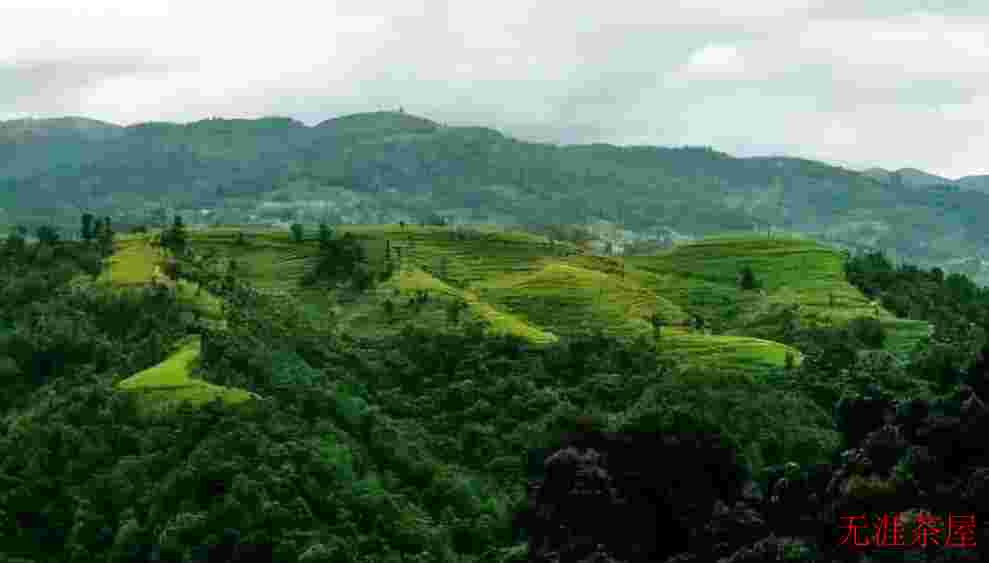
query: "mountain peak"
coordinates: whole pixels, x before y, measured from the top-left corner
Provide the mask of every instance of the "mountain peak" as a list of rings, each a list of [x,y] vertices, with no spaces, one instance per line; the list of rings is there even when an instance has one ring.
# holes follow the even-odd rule
[[[337,135],[390,134],[401,133],[431,132],[441,127],[437,123],[426,118],[416,116],[399,111],[379,111],[359,113],[328,119],[315,126],[316,129],[330,132]]]

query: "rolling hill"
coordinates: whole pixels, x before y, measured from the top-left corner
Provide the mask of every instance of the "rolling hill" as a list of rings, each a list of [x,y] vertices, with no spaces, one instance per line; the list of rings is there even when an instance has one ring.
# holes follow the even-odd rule
[[[366,247],[371,268],[380,273],[388,253],[398,265],[394,275],[360,295],[321,286],[300,288],[299,279],[314,265],[318,251],[316,241],[293,242],[286,231],[255,228],[224,228],[192,230],[189,237],[193,249],[236,261],[239,276],[266,292],[291,296],[314,318],[332,319],[340,332],[367,338],[396,333],[408,324],[438,331],[457,330],[465,320],[483,320],[490,334],[513,334],[537,346],[557,342],[561,338],[595,331],[629,340],[654,335],[649,319],[655,313],[663,320],[661,353],[682,367],[749,376],[784,365],[789,353],[798,363],[802,356],[797,350],[761,337],[761,327],[787,306],[795,306],[803,323],[843,324],[859,316],[878,316],[888,331],[887,349],[906,359],[916,342],[928,335],[929,323],[896,318],[845,282],[840,252],[803,237],[725,235],[682,244],[652,256],[598,257],[571,245],[520,232],[463,228],[384,225],[339,226],[335,236],[352,235]],[[156,260],[145,238],[133,237],[122,242],[112,259],[109,277],[119,284],[151,280]],[[759,290],[740,290],[736,276],[743,266],[750,266],[763,287]],[[221,310],[214,297],[188,289],[185,298],[200,300],[204,313]],[[458,319],[448,317],[448,306],[457,300],[466,305]],[[694,328],[693,320],[699,317],[706,321],[705,329]],[[416,303],[419,293],[428,293],[428,301]]]
[[[75,233],[81,209],[115,217],[116,224],[162,223],[174,212],[182,213],[190,224],[319,222],[359,224],[419,222],[436,213],[458,224],[588,224],[601,219],[620,224],[630,240],[650,239],[670,230],[693,238],[729,231],[777,228],[856,248],[881,248],[918,265],[943,265],[983,281],[989,280],[989,266],[980,262],[989,244],[989,229],[980,218],[989,208],[989,195],[973,190],[928,192],[863,173],[795,157],[738,158],[707,148],[592,145],[562,146],[525,142],[484,127],[447,127],[421,117],[395,112],[373,112],[330,119],[311,127],[289,118],[213,119],[186,124],[147,123],[124,127],[76,119],[0,123],[0,189],[0,227],[54,223]]]
[[[854,289],[872,290],[886,270],[845,259],[840,251],[804,237],[727,234],[682,242],[646,256],[601,256],[583,246],[508,228],[370,224],[335,226],[333,236],[359,240],[378,283],[364,292],[325,279],[305,289],[297,283],[317,264],[320,243],[310,234],[298,243],[284,230],[253,226],[189,229],[192,257],[173,270],[153,243],[156,233],[121,235],[101,277],[91,281],[93,245],[58,242],[4,245],[0,299],[0,374],[6,378],[0,405],[0,505],[16,516],[0,525],[0,552],[10,560],[235,560],[308,561],[319,560],[513,562],[525,560],[532,535],[516,533],[533,479],[554,473],[558,436],[594,432],[689,436],[712,432],[725,456],[700,455],[699,469],[722,457],[739,466],[721,475],[745,478],[750,490],[778,494],[777,476],[824,466],[847,450],[848,422],[860,413],[881,416],[871,387],[902,397],[896,413],[914,405],[912,392],[934,397],[931,382],[950,373],[941,351],[970,355],[965,343],[932,342],[910,367],[894,365],[847,333],[804,330],[794,342],[808,355],[803,370],[778,369],[803,358],[766,329],[785,311],[795,310],[802,322],[838,325],[867,314],[896,329],[886,348],[901,355],[927,334],[927,323],[894,318]],[[984,296],[956,280],[935,283],[939,273],[925,271],[904,287],[882,278],[881,290],[902,293],[909,305],[964,294],[984,312]],[[817,338],[834,338],[841,364],[821,365]],[[268,299],[220,274],[232,267],[240,278],[282,299]],[[129,291],[149,284],[174,289],[179,299],[166,299],[163,291]],[[752,268],[756,287],[742,290],[738,271]],[[200,288],[164,277],[174,271],[190,273]],[[218,322],[203,325],[188,303]],[[301,316],[327,319],[325,328],[300,321]],[[44,532],[56,525],[71,533],[54,538]],[[843,264],[856,274],[854,287],[845,282]],[[932,399],[930,413],[951,412]],[[642,458],[640,447],[625,447],[632,458]],[[449,313],[456,302],[465,305],[458,318]],[[482,331],[520,338],[483,338]],[[601,513],[591,510],[590,526],[597,526]],[[962,298],[940,307],[949,312]]]

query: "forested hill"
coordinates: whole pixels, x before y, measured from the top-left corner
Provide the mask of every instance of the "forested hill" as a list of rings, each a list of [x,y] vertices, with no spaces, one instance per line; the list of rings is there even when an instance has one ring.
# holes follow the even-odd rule
[[[989,225],[978,219],[989,211],[989,195],[952,186],[920,189],[809,160],[782,157],[736,158],[709,148],[618,147],[604,144],[561,146],[524,142],[484,127],[451,127],[405,113],[377,112],[330,119],[311,128],[289,118],[213,119],[188,124],[150,123],[121,127],[81,118],[0,123],[0,224],[35,226],[52,222],[73,229],[81,208],[112,216],[120,223],[145,222],[150,215],[160,222],[178,212],[197,222],[313,222],[346,223],[417,222],[435,213],[455,222],[588,224],[601,219],[621,225],[627,238],[695,236],[728,231],[776,228],[800,232],[862,248],[882,248],[897,259],[966,273],[981,282],[989,281],[981,261],[989,244]]]
[[[801,516],[777,501],[780,464],[795,484],[803,468],[862,461],[840,452],[862,438],[863,419],[847,402],[869,397],[932,401],[934,413],[964,382],[986,397],[985,357],[989,296],[963,276],[892,266],[882,255],[850,256],[797,237],[721,237],[685,244],[652,256],[602,258],[573,245],[521,232],[407,225],[321,226],[317,232],[239,228],[188,230],[178,217],[167,230],[115,236],[111,221],[83,217],[83,241],[62,241],[49,232],[32,244],[16,232],[0,244],[0,560],[20,563],[193,561],[515,563],[552,560],[553,542],[579,542],[587,535],[555,533],[592,522],[594,541],[557,560],[570,563],[603,546],[621,563],[663,561],[678,550],[738,551],[762,535],[798,536],[791,528],[741,514],[757,528],[703,526],[732,482],[766,494],[765,509],[787,524],[801,523]],[[581,477],[564,487],[568,454],[554,455],[563,436],[586,429],[659,438],[680,463],[651,468],[634,465],[653,458],[632,449],[620,510],[640,507],[643,518],[601,518],[586,496],[565,510],[528,510],[527,503],[548,502],[575,487],[612,487],[611,482]],[[957,462],[933,472],[928,459],[896,441],[873,441],[875,472],[836,468],[836,514],[844,514],[886,491],[921,490],[894,506],[940,511],[946,480],[966,487],[969,466]],[[716,434],[721,453],[714,460],[688,447],[698,434]],[[685,532],[672,543],[657,543],[656,526],[669,519]],[[690,528],[734,537],[686,544]],[[932,457],[955,448],[941,433],[928,439]],[[626,535],[598,534],[612,520]],[[704,484],[713,466],[727,478]]]

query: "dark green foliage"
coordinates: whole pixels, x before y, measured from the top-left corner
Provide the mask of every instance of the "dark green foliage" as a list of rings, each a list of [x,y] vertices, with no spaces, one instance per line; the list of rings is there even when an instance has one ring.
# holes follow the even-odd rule
[[[653,313],[649,318],[649,322],[652,327],[655,338],[659,338],[661,334],[662,327],[666,324],[662,316],[658,313]]]
[[[394,274],[395,270],[395,265],[391,260],[387,260],[384,265],[384,267],[379,274],[379,280],[382,282],[386,281],[391,278]]]
[[[442,216],[435,213],[431,213],[423,219],[422,224],[426,226],[445,226],[449,224],[449,220],[445,217]]]
[[[102,253],[97,251],[89,251],[91,252],[80,253],[76,259],[76,261],[82,271],[95,279],[102,273],[104,265]]]
[[[459,322],[461,314],[464,311],[468,308],[468,304],[463,299],[457,299],[449,302],[446,307],[447,319],[450,325],[455,325]]]
[[[42,225],[37,228],[35,235],[42,244],[52,245],[59,241],[60,237],[59,233],[56,227],[49,225]]]
[[[180,215],[175,215],[172,226],[161,234],[161,245],[165,248],[169,249],[175,256],[180,256],[184,255],[188,247],[188,236],[186,228]]]
[[[295,223],[291,225],[292,238],[295,242],[300,243],[304,240],[304,226],[299,223]]]
[[[94,216],[90,213],[84,213],[81,218],[81,239],[86,242],[90,242],[94,236],[93,225]]]
[[[895,267],[882,253],[875,252],[848,257],[845,267],[849,281],[869,295],[879,299],[883,305],[898,316],[930,321],[934,326],[933,334],[914,351],[914,360],[909,370],[910,376],[932,382],[942,393],[958,383],[967,383],[984,392],[989,390],[984,374],[988,349],[986,342],[986,329],[989,325],[989,291],[977,285],[964,275],[954,274],[946,276],[938,267],[927,271],[908,263]]]
[[[103,256],[108,256],[113,253],[113,249],[115,234],[114,230],[113,230],[110,217],[104,217],[102,223],[102,227],[97,235],[100,251]]]
[[[26,246],[26,239],[27,229],[22,226],[15,226],[10,232],[4,242],[3,249],[4,255],[12,259],[16,259],[24,253]]]
[[[353,288],[360,292],[368,290],[374,283],[375,279],[370,270],[366,264],[361,263],[354,266],[351,272],[351,283]]]
[[[332,233],[326,225],[320,225],[320,251],[315,266],[302,281],[303,285],[310,285],[322,280],[333,282],[343,279],[349,279],[352,287],[358,291],[363,291],[371,287],[375,280],[375,275],[367,263],[366,252],[362,243],[349,233],[338,239],[332,237]]]
[[[318,236],[319,245],[321,250],[326,250],[331,244],[334,236],[333,231],[326,223],[320,223],[319,227]]]
[[[89,250],[84,244],[26,245],[6,241],[0,261],[0,415],[12,423],[0,425],[0,549],[39,561],[278,561],[491,561],[492,555],[520,541],[511,530],[511,513],[524,492],[526,453],[556,441],[561,433],[595,429],[682,432],[713,431],[745,459],[751,469],[792,460],[806,465],[829,458],[837,444],[829,413],[838,398],[875,391],[913,393],[911,375],[939,372],[946,386],[978,370],[977,354],[985,342],[978,325],[941,323],[916,365],[903,367],[879,351],[863,350],[881,340],[873,319],[862,319],[845,328],[802,327],[796,310],[780,310],[779,331],[807,355],[804,363],[755,383],[717,381],[705,373],[678,373],[677,367],[658,360],[655,340],[644,336],[629,343],[598,333],[582,334],[538,349],[517,338],[485,336],[483,325],[462,317],[465,302],[450,302],[459,330],[438,331],[410,326],[397,335],[352,339],[308,320],[297,301],[260,294],[235,275],[226,276],[216,260],[190,252],[177,257],[177,276],[194,280],[222,300],[225,328],[182,320],[189,311],[166,289],[105,291],[83,284],[73,290],[67,283],[84,270]],[[128,395],[113,391],[112,383],[162,360],[188,329],[203,334],[203,353],[193,374],[214,383],[252,390],[264,398],[234,409],[215,404],[143,419]],[[935,284],[947,318],[980,317],[982,290],[950,276]],[[360,240],[328,236],[320,249],[332,259],[322,272],[331,276],[366,269]],[[411,301],[424,306],[430,295],[420,291]],[[926,295],[923,287],[904,295]]]
[[[744,265],[739,275],[739,281],[740,287],[744,290],[751,290],[756,289],[760,286],[750,266]]]
[[[235,238],[234,244],[238,246],[247,246],[247,240],[245,234],[241,231],[239,231]]]
[[[857,339],[867,348],[878,349],[882,348],[886,337],[885,330],[882,324],[878,319],[867,317],[861,317],[851,320],[848,326],[852,336]]]

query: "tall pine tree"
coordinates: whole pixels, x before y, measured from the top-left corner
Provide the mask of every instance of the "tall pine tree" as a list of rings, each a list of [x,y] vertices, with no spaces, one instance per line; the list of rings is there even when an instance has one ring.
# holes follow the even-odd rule
[[[169,246],[175,255],[184,255],[187,247],[187,232],[183,221],[181,215],[175,215],[172,227],[169,234],[168,239]]]

